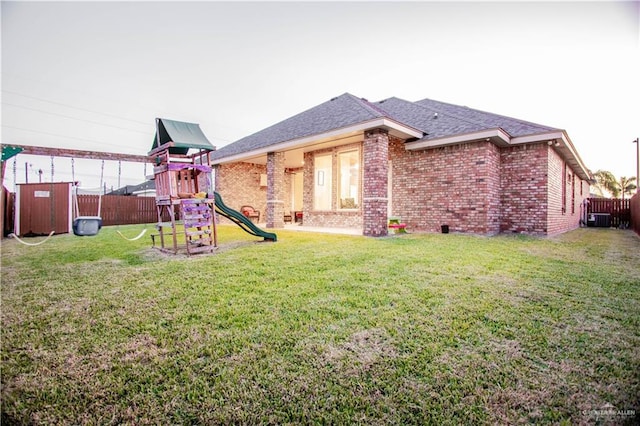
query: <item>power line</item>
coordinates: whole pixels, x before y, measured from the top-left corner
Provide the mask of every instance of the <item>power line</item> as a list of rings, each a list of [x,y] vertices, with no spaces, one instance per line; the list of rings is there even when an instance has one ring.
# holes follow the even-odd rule
[[[14,91],[3,89],[0,90],[3,92],[23,97],[69,108],[117,119],[127,121],[145,126],[149,126],[149,123],[116,115],[74,106],[59,102],[28,95]],[[76,118],[69,116],[53,113],[13,104],[2,102],[8,105],[21,108],[30,109],[35,111],[53,115],[58,115],[64,117],[96,124],[123,129],[123,128],[111,125],[108,125],[92,121]],[[229,143],[233,142],[232,140],[211,136],[211,139],[213,139]],[[125,129],[134,132],[145,133],[147,132],[138,131],[130,129]]]
[[[78,118],[67,115],[56,113],[51,112],[29,107],[5,102],[2,102],[3,105],[11,106],[13,107],[20,108],[37,112],[71,119],[98,125],[108,127],[134,132],[147,135],[150,133],[148,132],[126,128],[103,123],[95,121]]]
[[[50,136],[67,139],[77,140],[83,142],[87,142],[102,145],[116,146],[123,147],[126,145],[117,145],[110,142],[103,142],[82,138],[77,138],[77,137],[61,135],[52,133],[29,129],[27,129],[15,126],[5,125],[3,124],[1,127],[30,132]],[[127,147],[131,147],[128,144]]]
[[[120,120],[124,120],[143,125],[149,126],[149,123],[122,117],[115,115],[94,111],[84,108],[76,107],[59,102],[51,101],[33,96],[31,96],[9,90],[2,89],[2,92],[9,93],[28,98],[63,106],[81,111],[85,111],[94,114],[102,115]],[[45,111],[38,109],[10,103],[8,102],[1,102],[6,105],[52,115],[63,117],[94,124],[101,126],[111,127],[115,128],[143,134],[148,134],[150,133],[139,130],[129,129],[109,124],[100,123],[96,121],[86,120],[81,118],[77,118],[67,115]],[[221,138],[214,136],[210,136],[212,139],[229,143],[233,142],[232,140]],[[24,128],[13,127],[15,129],[29,131],[27,132],[43,133],[35,130],[23,129]],[[65,136],[48,134],[51,136],[67,137]],[[12,126],[2,126],[5,127],[10,127]]]
[[[61,106],[73,109],[87,112],[117,119],[131,122],[148,126],[150,123],[145,122],[115,115],[92,110],[85,108],[78,107],[63,103],[41,98],[23,94],[18,92],[2,89],[2,92],[8,93],[39,101]]]

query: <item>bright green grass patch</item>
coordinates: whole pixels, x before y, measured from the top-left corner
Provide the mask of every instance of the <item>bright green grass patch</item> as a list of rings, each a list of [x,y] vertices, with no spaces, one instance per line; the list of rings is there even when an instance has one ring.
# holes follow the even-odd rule
[[[118,237],[114,228],[104,228],[97,237],[58,236],[39,247],[25,247],[7,240],[2,245],[2,424],[225,424],[350,423],[375,424],[475,424],[624,422],[638,420],[630,414],[598,418],[603,406],[638,412],[637,397],[640,392],[640,239],[629,231],[579,230],[551,239],[503,236],[490,238],[459,235],[408,235],[383,239],[278,231],[278,243],[264,243],[231,226],[219,226],[220,249],[213,256],[168,256],[151,249],[148,237],[131,243]],[[141,227],[119,227],[127,235],[137,235]]]

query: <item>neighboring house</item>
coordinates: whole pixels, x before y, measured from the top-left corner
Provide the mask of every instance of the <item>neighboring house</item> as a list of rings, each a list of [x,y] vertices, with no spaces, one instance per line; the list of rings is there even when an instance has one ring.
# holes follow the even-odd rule
[[[578,227],[582,200],[589,196],[590,173],[581,160],[566,131],[500,115],[427,99],[415,103],[393,97],[376,103],[346,93],[211,153],[216,189],[229,206],[250,205],[263,212],[267,227],[284,227],[284,214],[302,212],[304,225],[320,227],[357,227],[367,236],[387,236],[388,216],[399,216],[410,231],[440,232],[442,225],[448,225],[451,231],[481,234],[520,233],[543,235],[557,234]]]
[[[155,186],[155,180],[146,180],[146,181],[137,185],[127,185],[107,193],[107,195],[125,195],[140,196],[155,197],[156,193]]]

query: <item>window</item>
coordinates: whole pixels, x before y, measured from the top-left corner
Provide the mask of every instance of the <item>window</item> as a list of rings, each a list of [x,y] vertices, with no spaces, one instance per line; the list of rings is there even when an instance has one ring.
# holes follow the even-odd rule
[[[332,157],[329,153],[328,155],[316,155],[314,161],[314,210],[331,210],[332,176]]]
[[[338,207],[341,209],[355,209],[359,208],[360,169],[360,157],[359,150],[353,150],[338,153],[338,167],[339,175],[338,180],[339,184],[338,191]]]
[[[563,163],[561,183],[561,204],[562,202],[561,210],[562,214],[565,214],[566,212],[567,196],[566,198],[567,186],[567,167],[566,163]]]
[[[575,175],[572,175],[571,178],[571,214],[575,214]]]

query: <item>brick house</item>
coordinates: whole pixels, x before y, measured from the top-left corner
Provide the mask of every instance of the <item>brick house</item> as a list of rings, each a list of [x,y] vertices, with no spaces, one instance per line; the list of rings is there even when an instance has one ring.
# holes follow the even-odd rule
[[[215,187],[229,206],[251,205],[262,212],[268,228],[284,227],[284,214],[301,213],[305,225],[317,227],[346,227],[362,229],[363,236],[387,236],[388,216],[400,216],[410,231],[440,232],[442,225],[448,225],[451,231],[491,235],[503,232],[548,235],[564,232],[579,227],[582,201],[589,196],[590,173],[580,158],[566,131],[500,115],[427,99],[412,103],[395,97],[373,103],[346,93],[224,147],[210,154],[215,172]]]

